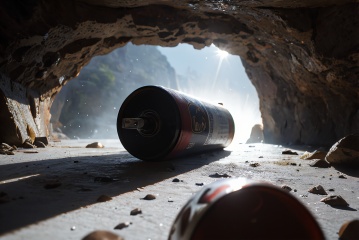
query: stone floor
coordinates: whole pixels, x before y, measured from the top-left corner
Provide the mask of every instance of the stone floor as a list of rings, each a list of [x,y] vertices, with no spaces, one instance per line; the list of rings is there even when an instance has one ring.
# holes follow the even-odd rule
[[[338,239],[339,228],[345,222],[359,217],[359,171],[354,169],[316,168],[309,166],[310,160],[303,160],[299,157],[306,151],[312,151],[316,149],[305,145],[300,147],[290,146],[300,155],[281,155],[285,147],[266,144],[244,144],[234,143],[223,151],[208,153],[167,162],[143,162],[129,155],[123,148],[118,140],[100,140],[106,147],[101,149],[89,149],[84,146],[93,141],[81,140],[67,140],[60,142],[51,142],[47,148],[29,149],[18,149],[14,155],[0,155],[0,194],[0,239],[80,239],[91,231],[100,229],[111,231],[127,239],[151,239],[162,240],[167,239],[170,228],[177,214],[191,196],[201,188],[196,183],[208,184],[219,179],[210,177],[214,173],[226,173],[234,177],[243,177],[255,180],[264,180],[278,186],[287,185],[294,189],[290,192],[309,209],[318,221],[327,239]],[[331,194],[341,195],[350,205],[346,208],[334,208],[321,202],[323,196],[308,193],[308,189],[320,183],[326,190],[335,189]],[[130,226],[121,230],[114,230],[115,226],[123,222],[133,222]],[[135,216],[130,216],[130,211],[135,208],[141,208],[143,213]],[[150,201],[141,200],[146,194],[154,194],[157,199]],[[102,194],[113,198],[109,201],[101,202],[96,201]],[[339,178],[340,173],[344,173],[347,178]],[[251,163],[260,163],[257,167],[250,166]],[[183,181],[171,182],[175,177]]]

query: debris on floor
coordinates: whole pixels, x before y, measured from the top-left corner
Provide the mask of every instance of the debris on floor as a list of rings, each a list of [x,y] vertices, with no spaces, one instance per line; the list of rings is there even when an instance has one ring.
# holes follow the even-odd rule
[[[148,194],[143,198],[141,199],[146,200],[152,200],[156,199],[156,196],[152,194]]]
[[[217,173],[209,175],[209,177],[216,178],[231,178],[231,176],[226,173],[220,174],[221,173]]]
[[[293,189],[287,185],[282,185],[281,187],[282,189],[287,191],[289,192]]]
[[[94,142],[92,143],[91,143],[87,145],[86,144],[86,148],[104,148],[105,147],[102,143],[98,142]]]
[[[137,208],[133,209],[130,213],[130,215],[135,215],[142,214],[142,210],[140,208]]]
[[[321,185],[317,185],[313,187],[308,190],[309,194],[310,193],[321,195],[328,195],[327,193]]]
[[[84,240],[123,240],[125,239],[111,232],[103,230],[98,230],[93,232],[92,232],[81,239]]]
[[[257,167],[261,165],[258,163],[252,163],[248,165],[252,167]]]
[[[121,229],[129,227],[132,223],[133,222],[123,222],[121,223],[120,223],[114,227],[114,229],[121,230]]]
[[[332,195],[327,197],[326,197],[320,200],[322,202],[331,206],[338,207],[347,207],[350,205],[339,195]]]
[[[298,155],[298,153],[294,151],[287,149],[285,150],[283,150],[282,153],[284,155]]]
[[[332,146],[326,156],[326,160],[330,163],[332,164],[351,165],[359,165],[359,134],[353,134],[345,137],[341,139]]]
[[[13,147],[5,143],[1,143],[0,148],[0,154],[7,155],[14,155],[14,152],[17,148],[15,146]]]

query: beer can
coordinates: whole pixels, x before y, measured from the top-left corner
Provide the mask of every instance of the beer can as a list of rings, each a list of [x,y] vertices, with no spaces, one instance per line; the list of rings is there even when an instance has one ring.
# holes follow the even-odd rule
[[[218,149],[222,149],[228,146],[233,140],[235,128],[233,119],[229,111],[219,104],[218,105],[205,102],[175,90],[159,86],[144,86],[131,93],[124,101],[119,111],[117,121],[117,128],[119,139],[126,150],[132,155],[142,160],[157,161],[180,157],[185,155]]]
[[[233,178],[219,180],[205,186],[190,198],[188,202],[181,209],[173,223],[169,233],[168,240],[186,240],[209,239],[313,239],[324,240],[325,238],[320,226],[308,209],[298,200],[288,192],[267,182],[250,180],[245,178]]]

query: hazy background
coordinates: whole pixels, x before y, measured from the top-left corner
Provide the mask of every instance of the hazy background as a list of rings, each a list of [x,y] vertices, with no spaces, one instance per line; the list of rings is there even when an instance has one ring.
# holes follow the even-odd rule
[[[249,80],[246,74],[239,57],[229,54],[225,57],[215,46],[207,47],[201,50],[195,50],[191,45],[181,44],[176,47],[170,48],[143,45],[136,46],[129,43],[125,47],[117,49],[105,56],[94,57],[89,64],[82,69],[79,76],[66,84],[55,99],[51,109],[53,130],[65,134],[70,138],[117,138],[116,122],[118,111],[124,99],[134,90],[145,85],[160,85],[181,91],[203,100],[215,103],[221,102],[231,112],[236,124],[235,141],[245,142],[249,137],[252,126],[262,122],[260,117],[258,97],[255,89]]]

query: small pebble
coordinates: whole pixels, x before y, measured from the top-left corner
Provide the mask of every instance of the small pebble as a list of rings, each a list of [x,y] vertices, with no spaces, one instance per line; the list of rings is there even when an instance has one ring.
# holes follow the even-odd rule
[[[255,167],[257,167],[261,165],[258,163],[252,163],[248,166]]]
[[[263,158],[263,156],[259,156],[259,158]]]
[[[114,229],[121,230],[121,229],[129,227],[132,223],[133,222],[122,222],[124,223],[119,223],[118,225],[114,227]]]
[[[195,183],[196,186],[203,186],[205,184],[203,183]]]
[[[72,226],[71,229],[71,231],[74,231],[76,228],[76,226]]]
[[[290,163],[290,165],[294,166],[298,166],[297,165],[296,163]]]
[[[330,189],[327,190],[329,191],[335,191],[335,189],[334,188],[330,188]]]
[[[231,178],[231,176],[226,173],[222,174],[218,173],[213,174],[209,175],[209,177],[216,178]]]
[[[318,186],[315,186],[308,190],[309,194],[310,193],[321,195],[327,195],[327,193],[321,185],[316,185]]]
[[[36,147],[41,148],[46,148],[46,146],[43,142],[39,141],[35,141],[34,144]]]
[[[130,213],[130,215],[135,215],[142,214],[142,210],[140,208],[137,208],[133,209]]]
[[[85,148],[104,148],[104,145],[102,143],[98,142],[94,142],[85,146],[87,147]]]
[[[348,178],[343,174],[341,174],[340,173],[339,178],[346,179]]]
[[[287,185],[282,185],[281,188],[289,192],[293,189],[291,188]]]
[[[288,149],[289,150],[286,150],[282,151],[282,154],[291,155],[298,155],[298,153]]]
[[[146,200],[152,200],[156,199],[156,196],[152,194],[148,194],[143,198],[141,199]]]
[[[177,178],[175,178],[171,181],[174,182],[180,182],[182,181]]]
[[[172,198],[168,198],[168,202],[174,202]]]
[[[106,195],[102,195],[98,197],[97,202],[104,202],[112,200],[112,197],[110,197]]]

